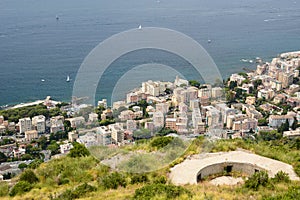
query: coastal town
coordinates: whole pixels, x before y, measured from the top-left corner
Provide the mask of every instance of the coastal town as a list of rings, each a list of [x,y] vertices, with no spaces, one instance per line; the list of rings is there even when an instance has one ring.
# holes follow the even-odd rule
[[[217,140],[222,139],[269,137],[286,137],[291,138],[300,136],[300,81],[299,77],[300,61],[300,52],[290,52],[281,54],[270,62],[258,62],[256,69],[234,74],[224,81],[215,85],[203,84],[196,80],[184,80],[177,76],[173,82],[167,82],[151,80],[142,83],[141,87],[135,89],[127,93],[125,100],[114,102],[110,106],[105,98],[99,101],[96,108],[90,105],[76,104],[75,100],[73,104],[54,101],[49,97],[45,100],[34,103],[20,105],[0,111],[0,180],[8,180],[20,173],[25,166],[33,165],[66,155],[73,147],[75,142],[79,143],[88,148],[95,146],[104,146],[115,148],[133,144],[137,141],[143,139],[149,139],[155,136],[166,136],[171,134],[191,138],[195,138],[201,135]]]

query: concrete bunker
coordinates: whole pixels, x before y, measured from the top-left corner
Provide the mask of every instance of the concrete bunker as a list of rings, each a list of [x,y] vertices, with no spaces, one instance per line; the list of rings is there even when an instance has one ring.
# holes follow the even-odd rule
[[[288,174],[291,180],[295,180],[299,181],[300,179],[294,171],[293,166],[282,162],[248,152],[244,151],[232,151],[230,152],[206,153],[200,155],[196,155],[171,168],[171,173],[170,171],[169,177],[172,182],[177,185],[192,184],[196,184],[208,176],[216,174],[224,174],[224,171],[229,173],[232,172],[240,172],[246,176],[250,176],[257,172],[264,170],[268,173],[269,177],[274,177],[280,170]]]
[[[197,174],[197,182],[199,182],[209,176],[218,174],[222,175],[224,174],[228,174],[234,172],[239,172],[248,176],[250,176],[257,172],[262,171],[267,171],[267,169],[262,168],[256,165],[250,163],[234,162],[220,162],[222,163],[217,163],[209,165],[199,170],[199,171]]]

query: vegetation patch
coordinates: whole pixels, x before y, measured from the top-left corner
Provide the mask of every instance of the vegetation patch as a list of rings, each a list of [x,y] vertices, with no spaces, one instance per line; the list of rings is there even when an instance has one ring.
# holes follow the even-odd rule
[[[190,197],[192,197],[192,193],[188,190],[180,186],[171,185],[159,184],[150,184],[136,190],[134,195],[132,199],[139,200],[161,199],[174,199],[179,198],[183,196]]]

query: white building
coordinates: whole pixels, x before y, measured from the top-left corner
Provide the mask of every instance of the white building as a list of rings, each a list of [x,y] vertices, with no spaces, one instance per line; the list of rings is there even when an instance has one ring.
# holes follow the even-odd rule
[[[216,99],[220,98],[224,96],[224,92],[223,88],[219,87],[214,87],[213,89],[212,87],[211,96],[211,97]]]
[[[73,145],[70,143],[66,143],[68,144],[64,144],[60,145],[60,150],[62,154],[66,154],[70,152],[69,151],[73,148]]]
[[[113,143],[119,145],[119,146],[124,144],[124,131],[122,127],[117,124],[112,124],[108,126],[111,131],[112,144]]]
[[[64,131],[64,117],[62,116],[54,116],[56,117],[52,117],[50,120],[51,128],[50,126],[50,131],[51,133],[55,133],[60,131]]]
[[[83,116],[78,117],[70,118],[69,118],[65,120],[70,121],[71,125],[71,127],[75,128],[81,125],[84,125],[85,124],[85,120]]]
[[[244,80],[246,80],[243,76],[236,74],[232,74],[230,77],[230,81],[236,81],[238,85],[241,85]]]
[[[160,111],[155,111],[157,112],[153,113],[153,122],[155,127],[164,127],[164,116],[162,112]]]
[[[157,81],[155,82],[151,80],[150,80],[146,82],[143,82],[142,85],[142,92],[150,95],[155,97],[160,95],[164,93],[166,89],[165,84],[161,82]]]
[[[186,80],[178,78],[180,77],[178,76],[177,75],[174,83],[174,85],[178,87],[183,85],[188,86],[189,84],[190,83]]]
[[[278,128],[280,126],[288,120],[289,124],[289,126],[293,126],[292,125],[294,121],[294,117],[289,115],[271,115],[269,118],[269,126],[274,128]]]
[[[79,137],[76,141],[81,144],[85,145],[87,147],[95,146],[98,145],[97,141],[97,137],[95,133],[91,132],[88,133],[84,135],[80,136]]]
[[[206,111],[206,124],[211,128],[221,128],[223,127],[222,118],[221,112],[214,107],[212,106],[207,106],[203,107],[203,110]]]
[[[156,105],[156,111],[159,111],[163,113],[164,115],[168,113],[169,109],[169,103],[159,103],[157,104]]]
[[[19,119],[19,127],[20,133],[25,133],[25,131],[29,131],[32,130],[32,123],[30,118],[28,117],[29,118],[25,118]]]
[[[91,122],[97,122],[98,120],[98,114],[94,113],[90,113],[89,116],[89,117],[88,121]]]
[[[100,126],[102,127],[98,127],[96,132],[97,134],[97,141],[99,145],[103,145],[104,146],[112,144],[112,140],[111,136],[112,132],[111,131],[108,127],[104,126]]]
[[[103,99],[100,101],[98,101],[98,107],[101,106],[105,108],[106,110],[107,108],[107,99]]]
[[[37,139],[38,137],[38,132],[35,130],[28,130],[30,131],[25,131],[25,139],[26,141],[30,141],[34,139]]]
[[[44,133],[45,131],[46,126],[45,125],[45,120],[46,120],[45,116],[41,115],[37,116],[36,116],[32,118],[32,125],[34,126],[38,133]]]
[[[126,125],[127,130],[133,131],[137,129],[137,125],[135,120],[127,120]]]

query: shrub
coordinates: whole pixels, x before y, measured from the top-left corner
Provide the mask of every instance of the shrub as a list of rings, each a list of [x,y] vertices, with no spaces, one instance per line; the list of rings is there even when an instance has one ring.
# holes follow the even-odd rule
[[[250,177],[249,178],[245,183],[245,187],[256,190],[258,190],[259,186],[264,186],[264,187],[269,185],[269,177],[266,171],[262,171],[255,173]]]
[[[18,167],[19,169],[23,169],[27,168],[27,164],[26,163],[22,163],[18,165]]]
[[[133,184],[140,183],[144,183],[149,182],[148,176],[145,174],[135,174],[137,175],[133,175],[131,178],[131,182],[129,183]]]
[[[300,187],[298,186],[292,186],[294,187],[289,187],[288,191],[282,194],[278,194],[274,196],[266,196],[261,199],[266,200],[293,200],[300,199]]]
[[[28,166],[28,168],[35,169],[39,167],[42,162],[43,164],[43,160],[39,159],[35,159],[35,160],[31,162]]]
[[[300,163],[298,163],[294,166],[294,170],[297,175],[300,176]]]
[[[127,185],[126,179],[125,178],[122,174],[115,172],[113,173],[108,175],[103,178],[102,179],[102,184],[104,188],[109,189],[116,189],[120,186],[125,188]]]
[[[171,185],[159,184],[150,184],[136,190],[135,191],[135,195],[134,193],[133,199],[142,200],[147,200],[154,199],[157,197],[163,197],[163,199],[172,199],[179,198],[180,196],[185,194],[189,196],[190,197],[192,197],[192,193],[188,190],[180,186]]]
[[[162,176],[157,176],[159,177],[155,177],[155,180],[154,178],[153,183],[158,184],[166,184],[167,180],[166,177]]]
[[[26,170],[22,173],[20,177],[20,181],[25,181],[31,184],[38,182],[38,178],[37,177],[33,171],[29,169]]]
[[[89,172],[88,170],[89,170],[96,166],[97,162],[94,158],[89,156],[90,157],[72,158],[68,157],[64,157],[59,159],[52,160],[46,163],[44,163],[37,169],[37,173],[43,183],[47,182],[50,186],[51,185],[55,183],[59,185],[60,184],[64,184],[68,180],[71,182],[77,182],[79,183],[91,181],[93,177],[92,176]]]
[[[287,183],[290,182],[290,179],[288,174],[282,171],[279,171],[272,180],[273,181],[276,183],[283,182]]]
[[[96,191],[96,188],[86,183],[80,185],[72,192],[74,197],[77,198],[81,197],[90,192]]]
[[[69,190],[69,189],[66,190],[61,194],[57,197],[53,199],[56,200],[61,200],[59,199],[65,200],[69,200],[76,199],[82,197],[88,193],[91,192],[96,191],[96,188],[86,183],[80,185],[73,190]]]
[[[3,197],[8,195],[9,191],[9,185],[5,182],[0,182],[0,197]]]
[[[25,181],[19,181],[12,189],[10,193],[9,194],[10,196],[14,196],[18,194],[22,194],[28,192],[32,189],[32,185],[29,182]]]
[[[168,145],[173,139],[173,137],[156,137],[158,138],[154,138],[151,142],[150,145],[151,147],[159,149],[164,147]]]
[[[72,146],[74,146],[70,151],[68,155],[69,156],[74,158],[78,157],[82,157],[89,156],[90,154],[90,153],[87,148],[83,145],[76,142],[72,144],[74,145]]]

